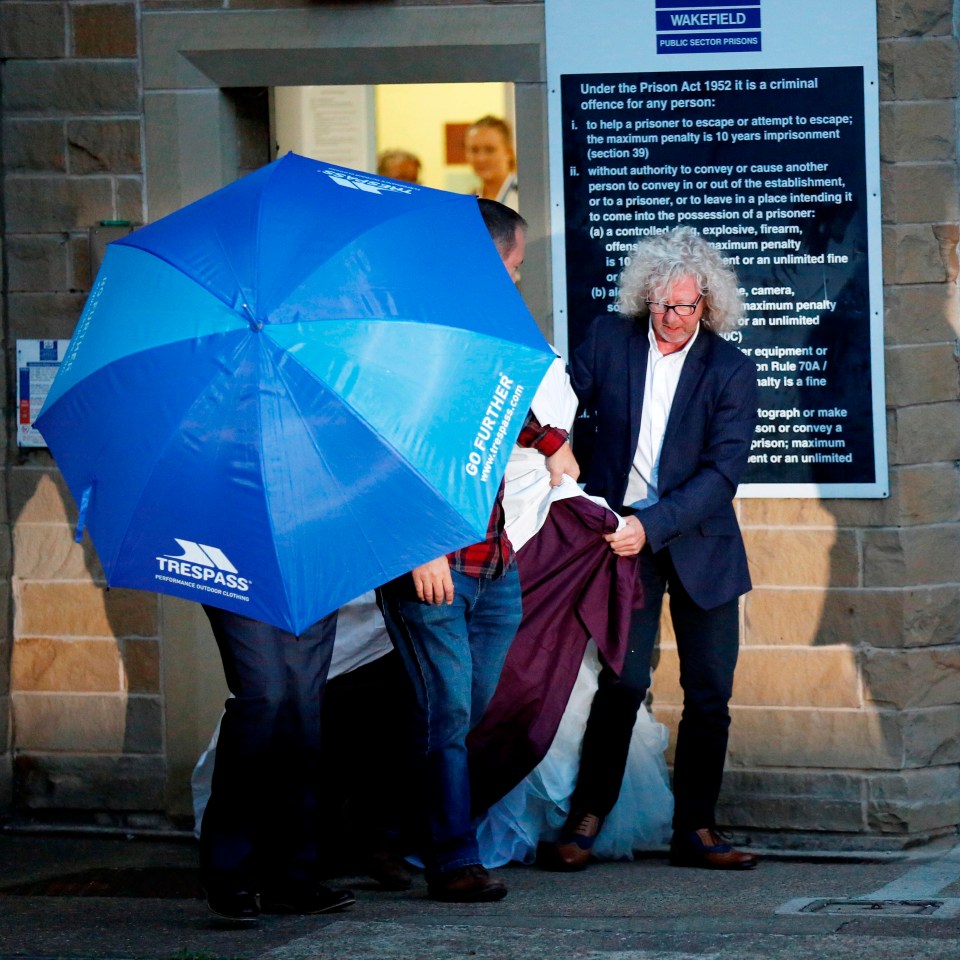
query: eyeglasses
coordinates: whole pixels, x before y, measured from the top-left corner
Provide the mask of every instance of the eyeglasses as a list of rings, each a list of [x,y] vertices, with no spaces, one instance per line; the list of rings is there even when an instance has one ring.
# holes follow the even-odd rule
[[[655,301],[647,300],[646,304],[650,313],[658,315],[663,315],[672,309],[677,317],[686,318],[692,316],[695,312],[698,305],[704,294],[702,292],[693,303],[687,304],[682,303],[674,304],[668,304],[662,301]]]

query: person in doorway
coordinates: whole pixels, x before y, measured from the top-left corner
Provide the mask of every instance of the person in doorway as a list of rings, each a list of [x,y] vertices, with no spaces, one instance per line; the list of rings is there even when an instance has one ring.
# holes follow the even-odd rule
[[[385,151],[379,156],[377,171],[379,175],[393,179],[416,184],[420,183],[421,161],[416,155],[406,150],[395,149]]]
[[[381,587],[380,598],[388,631],[407,669],[415,694],[413,736],[421,795],[420,848],[431,898],[448,902],[481,902],[503,899],[508,889],[482,866],[477,841],[477,822],[472,811],[466,739],[488,706],[521,617],[520,585],[511,544],[504,530],[503,487],[501,483],[484,541],[438,558]],[[506,268],[517,281],[525,250],[526,224],[520,215],[496,201],[480,200],[481,214]],[[565,432],[527,420],[517,443],[534,447],[547,457],[552,473],[577,475],[578,471]]]
[[[744,546],[732,502],[747,463],[757,417],[756,365],[718,334],[742,314],[737,279],[716,250],[691,228],[679,227],[638,244],[620,280],[619,316],[597,318],[573,356],[571,380],[594,432],[592,460],[585,470],[586,492],[599,495],[627,518],[625,526],[605,538],[617,556],[639,556],[638,573],[644,601],[631,618],[629,648],[620,674],[604,669],[591,707],[571,811],[553,853],[555,867],[574,870],[586,866],[603,821],[617,799],[635,718],[649,688],[651,664],[664,594],[669,592],[684,698],[674,764],[675,803],[670,857],[673,865],[745,870],[757,864],[753,854],[736,850],[716,831],[715,808],[720,789],[730,721],[728,708],[739,644],[738,598],[751,588]]]
[[[477,193],[480,198],[494,200],[518,211],[518,187],[516,173],[516,161],[512,134],[509,124],[503,119],[488,115],[479,119],[466,130],[465,149],[467,159],[481,183]]]

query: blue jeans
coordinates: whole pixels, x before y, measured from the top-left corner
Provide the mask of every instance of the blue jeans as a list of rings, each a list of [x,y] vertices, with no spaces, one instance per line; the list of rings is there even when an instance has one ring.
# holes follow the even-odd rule
[[[451,570],[455,593],[453,603],[436,605],[417,601],[409,575],[385,585],[381,591],[385,623],[413,684],[416,702],[413,736],[423,816],[422,854],[428,877],[480,862],[475,822],[472,818],[466,740],[469,731],[477,724],[492,697],[508,650],[522,617],[519,577],[514,565],[498,579],[482,579]]]

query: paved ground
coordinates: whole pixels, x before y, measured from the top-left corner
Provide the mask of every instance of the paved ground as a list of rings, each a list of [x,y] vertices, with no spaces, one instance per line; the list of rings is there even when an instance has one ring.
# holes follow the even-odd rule
[[[511,894],[502,903],[466,906],[437,904],[427,899],[421,877],[409,893],[381,893],[364,877],[343,878],[358,893],[359,904],[348,912],[328,918],[265,917],[256,929],[231,929],[209,917],[196,885],[194,845],[190,841],[0,834],[0,960],[83,960],[87,958],[180,960],[263,959],[276,960],[706,960],[960,960],[960,847],[955,839],[903,857],[860,861],[822,856],[765,859],[756,871],[740,874],[671,868],[662,856],[651,855],[631,863],[596,865],[580,875],[559,875],[519,866],[502,870]]]

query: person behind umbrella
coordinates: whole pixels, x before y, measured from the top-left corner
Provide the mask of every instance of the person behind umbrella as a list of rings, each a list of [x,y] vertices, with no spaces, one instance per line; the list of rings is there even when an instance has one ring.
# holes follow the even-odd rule
[[[383,586],[380,593],[386,625],[406,667],[415,691],[414,746],[418,768],[414,781],[422,788],[420,842],[430,897],[447,902],[497,901],[506,895],[508,888],[481,865],[471,804],[466,743],[468,732],[480,719],[493,694],[507,651],[521,619],[521,596],[513,549],[503,527],[502,485],[489,520],[486,540],[429,562]],[[478,200],[482,216],[507,270],[517,281],[525,250],[526,222],[516,212],[495,201]],[[564,472],[576,479],[579,472],[564,431],[543,427],[528,417],[517,443],[545,453],[553,479],[558,485]]]
[[[230,693],[220,729],[210,795],[200,826],[200,866],[209,908],[217,916],[236,922],[255,922],[261,912],[316,914],[342,909],[356,902],[351,891],[331,889],[320,883],[318,806],[317,797],[321,749],[321,704],[335,639],[337,613],[326,616],[297,637],[281,629],[225,610],[204,604],[220,653]]]
[[[377,173],[382,176],[397,180],[419,184],[420,180],[421,164],[419,157],[408,151],[400,149],[393,149],[382,152],[378,159]]]
[[[733,849],[716,831],[715,807],[721,784],[730,720],[728,708],[739,643],[738,597],[751,588],[744,546],[732,502],[747,463],[757,416],[756,365],[718,333],[741,316],[742,305],[736,278],[716,250],[690,227],[679,227],[638,244],[620,280],[619,316],[598,317],[572,357],[572,383],[595,431],[592,458],[585,471],[587,493],[599,495],[626,517],[626,525],[605,538],[617,556],[638,556],[643,603],[632,616],[629,648],[620,676],[605,668],[591,707],[571,811],[555,851],[556,865],[569,870],[586,867],[594,840],[618,796],[635,717],[646,695],[664,593],[668,591],[685,697],[674,764],[675,805],[670,856],[674,865],[743,870],[757,865],[754,855]]]

